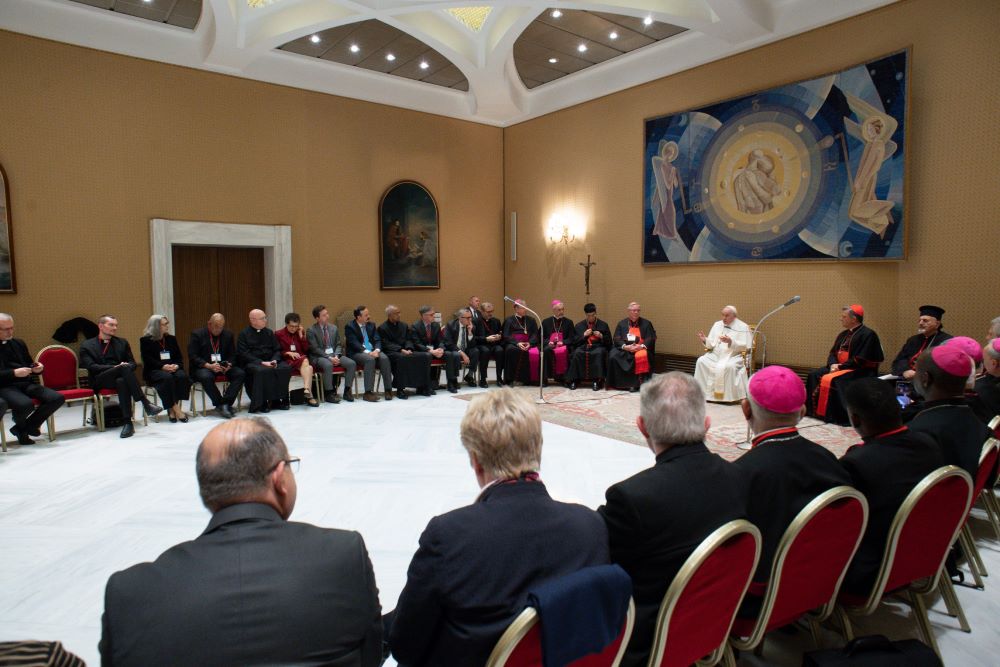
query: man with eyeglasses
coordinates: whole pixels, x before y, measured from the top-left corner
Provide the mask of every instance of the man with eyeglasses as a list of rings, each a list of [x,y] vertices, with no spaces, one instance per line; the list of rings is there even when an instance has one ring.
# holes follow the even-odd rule
[[[268,318],[264,310],[254,309],[249,312],[249,325],[240,332],[237,345],[237,360],[246,373],[246,387],[251,399],[249,413],[269,412],[271,408],[289,410],[288,394],[291,371],[289,365],[281,361],[281,347],[273,330],[267,327]]]
[[[285,443],[267,420],[239,418],[221,423],[209,432],[197,450],[196,469],[202,503],[214,514],[204,532],[194,540],[172,547],[151,563],[142,563],[112,575],[107,584],[100,645],[102,664],[114,666],[292,664],[380,665],[382,658],[380,606],[372,567],[363,539],[357,532],[323,528],[287,520],[296,504],[298,458],[289,456]]]
[[[30,436],[40,436],[40,427],[65,401],[62,395],[55,391],[33,382],[31,377],[40,375],[44,369],[42,364],[33,362],[24,340],[14,338],[14,322],[12,316],[6,313],[0,313],[0,401],[12,408],[15,424],[10,433],[16,436],[19,444],[26,445],[35,444]],[[38,407],[35,406],[33,399],[38,401]]]
[[[492,358],[495,363],[497,386],[503,386],[504,347],[503,338],[503,323],[494,316],[494,305],[490,302],[482,302],[482,319],[479,367],[479,387],[487,388],[487,375],[489,362]]]
[[[444,341],[448,389],[449,393],[457,393],[459,385],[458,375],[464,365],[468,369],[464,377],[466,384],[471,387],[476,387],[474,372],[479,362],[478,336],[475,328],[472,323],[471,309],[464,308],[457,311],[455,319],[446,325],[444,333]]]

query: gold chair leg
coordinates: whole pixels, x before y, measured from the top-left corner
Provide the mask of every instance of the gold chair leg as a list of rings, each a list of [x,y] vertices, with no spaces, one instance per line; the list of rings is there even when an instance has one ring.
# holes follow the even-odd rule
[[[0,419],[0,448],[5,454],[7,451],[7,444],[5,431],[6,429],[5,425],[2,419]]]
[[[920,594],[909,590],[909,595],[913,609],[916,622],[928,645],[930,645],[940,659],[941,653],[929,621],[926,606]]]
[[[731,646],[728,641],[725,645],[723,657],[723,664],[727,667],[737,667],[735,655]]]
[[[105,426],[103,418],[104,412],[104,401],[102,396],[98,395],[96,397],[96,406],[95,422],[100,432],[105,431]]]
[[[950,615],[958,619],[961,629],[967,633],[971,632],[971,628],[965,615],[950,578],[944,573],[939,578],[939,583],[938,588],[947,607]]]
[[[961,528],[961,534],[963,541],[963,546],[970,569],[979,588],[984,588],[983,577],[988,576],[985,566],[980,555],[970,528],[967,523]]]
[[[54,435],[55,431],[54,426],[54,416],[50,415],[46,422],[48,437],[50,443],[54,441],[55,437]]]
[[[838,605],[836,608],[835,612],[840,622],[842,630],[842,634],[847,641],[850,641],[854,639],[853,629],[847,612],[845,608]]]
[[[992,489],[984,489],[981,495],[982,499],[995,534],[998,540],[1000,540],[1000,506],[998,506],[997,499]]]
[[[819,634],[819,625],[815,617],[809,616],[807,620],[814,645],[817,648],[822,648],[820,643]]]

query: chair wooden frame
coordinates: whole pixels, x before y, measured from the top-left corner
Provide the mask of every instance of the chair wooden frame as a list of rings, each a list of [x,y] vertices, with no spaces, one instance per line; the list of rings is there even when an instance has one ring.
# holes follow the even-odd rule
[[[661,603],[657,618],[654,637],[648,667],[658,667],[662,662],[669,635],[669,627],[672,616],[679,601],[694,576],[708,559],[719,547],[739,535],[748,534],[753,537],[755,544],[755,554],[740,595],[719,645],[706,658],[699,660],[698,665],[715,665],[725,657],[726,663],[736,665],[727,641],[739,607],[748,589],[760,558],[762,542],[760,531],[757,527],[745,520],[734,520],[725,524],[706,537],[688,558],[671,583]]]
[[[83,402],[82,428],[87,427],[87,405],[90,404],[95,426],[99,427],[100,421],[97,417],[97,406],[96,391],[89,395],[75,398],[65,398],[65,404],[70,404],[76,402]],[[45,352],[52,350],[65,350],[73,356],[75,369],[79,369],[79,358],[73,349],[63,345],[50,345],[42,348],[36,353],[34,360],[37,364]],[[49,441],[54,441],[56,433],[54,414],[47,419],[47,429]],[[79,379],[79,370],[74,373],[75,381],[75,389],[81,389]],[[40,384],[44,387],[44,372],[38,376]]]
[[[834,586],[829,600],[816,611],[809,615],[810,626],[816,642],[816,625],[830,616],[834,611],[838,594],[848,568],[863,538],[868,518],[868,503],[863,494],[853,487],[845,486],[837,486],[819,495],[804,507],[792,521],[782,536],[775,553],[767,586],[761,605],[761,609],[750,635],[745,638],[731,636],[729,642],[736,649],[750,651],[762,646],[781,585],[781,578],[786,557],[801,532],[820,512],[836,502],[846,499],[853,499],[860,503],[862,510],[862,522],[849,558],[847,558]],[[803,616],[809,612],[804,610]]]
[[[961,518],[954,527],[947,544],[952,545],[959,534],[972,499],[972,481],[967,472],[955,466],[944,466],[929,474],[909,493],[897,512],[890,527],[882,561],[872,590],[863,604],[849,607],[838,604],[837,611],[846,640],[854,639],[847,609],[862,616],[872,615],[885,596],[885,589],[894,564],[899,538],[913,510],[929,491],[948,478],[957,477],[963,478],[967,485],[965,508]],[[921,596],[931,592],[939,586],[939,581],[947,577],[940,576],[949,552],[945,549],[933,576],[929,577],[918,585],[911,584],[905,588],[919,629],[928,643],[940,657],[940,651],[930,626],[926,606]],[[944,595],[945,588],[950,589],[950,580],[941,590]]]
[[[487,661],[485,667],[504,667],[518,645],[540,620],[537,610],[532,607],[527,607],[513,620],[498,640]],[[619,649],[614,659],[608,667],[618,667],[626,649],[635,623],[635,608],[634,601],[630,598],[625,620],[625,624]]]

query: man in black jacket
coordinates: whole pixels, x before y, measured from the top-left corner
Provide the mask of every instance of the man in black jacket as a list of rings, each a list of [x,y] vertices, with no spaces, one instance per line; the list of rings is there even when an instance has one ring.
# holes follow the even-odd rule
[[[80,348],[80,366],[88,371],[90,387],[96,390],[105,389],[114,389],[117,393],[124,425],[119,436],[126,439],[134,434],[134,427],[132,423],[133,409],[133,401],[141,402],[146,415],[152,416],[161,412],[163,408],[153,405],[143,393],[135,376],[136,364],[128,340],[117,337],[118,321],[113,315],[105,314],[98,319],[99,333],[97,337],[84,341]]]
[[[170,548],[151,563],[142,563],[110,576],[106,589],[100,648],[103,666],[198,665],[202,667],[260,664],[351,666],[374,667],[382,662],[380,607],[372,568],[361,534],[288,521],[296,500],[297,487],[294,472],[299,460],[289,455],[285,444],[267,420],[261,419],[233,419],[213,428],[197,449],[196,468],[202,501],[213,515],[204,533],[194,540]]]
[[[584,307],[585,319],[575,324],[574,343],[569,366],[565,379],[570,389],[575,391],[578,381],[590,380],[594,391],[598,391],[603,384],[607,371],[607,360],[612,341],[612,335],[608,324],[598,318],[596,305],[588,302]]]
[[[444,342],[448,388],[451,393],[457,393],[458,387],[458,376],[464,365],[467,369],[464,379],[468,387],[476,387],[474,373],[479,363],[479,352],[478,344],[480,339],[475,328],[472,323],[472,314],[468,308],[462,308],[456,314],[456,318],[444,327]]]
[[[735,467],[707,449],[703,441],[709,425],[703,392],[693,377],[679,372],[669,372],[643,383],[640,398],[640,415],[636,423],[657,459],[654,466],[610,487],[606,493],[606,504],[598,509],[607,524],[612,562],[619,564],[632,577],[636,616],[632,636],[621,664],[626,667],[646,666],[653,639],[658,609],[669,585],[688,557],[707,536],[723,524],[745,516],[745,498],[740,477]]]
[[[249,312],[249,326],[240,332],[237,344],[237,361],[247,374],[245,379],[250,399],[249,413],[269,412],[271,408],[285,410],[289,409],[288,395],[291,370],[289,366],[281,361],[281,347],[273,331],[267,327],[267,317],[264,311],[255,309]]]
[[[208,319],[207,326],[193,331],[188,346],[188,359],[194,380],[200,383],[218,413],[225,418],[232,418],[235,414],[233,407],[245,382],[245,372],[235,364],[236,352],[233,334],[225,328],[225,317],[220,313],[215,313]],[[221,394],[216,385],[217,376],[224,376],[228,382],[225,396]]]
[[[40,427],[65,401],[64,397],[56,391],[44,387],[32,381],[32,376],[41,374],[44,369],[41,363],[35,364],[23,340],[14,338],[14,322],[11,315],[0,312],[0,396],[12,410],[15,425],[11,429],[11,433],[16,436],[19,444],[25,445],[34,444],[30,436],[40,436]],[[39,401],[39,406],[35,408],[32,398]]]
[[[401,311],[396,305],[389,305],[386,309],[387,320],[379,326],[377,332],[382,342],[383,352],[389,357],[392,367],[392,375],[397,397],[407,399],[406,387],[414,387],[421,395],[430,396],[430,355],[425,352],[415,351],[412,333],[409,326],[401,320]]]
[[[375,391],[375,371],[377,367],[382,377],[385,400],[393,400],[392,388],[393,378],[389,356],[382,354],[381,346],[382,342],[375,325],[371,322],[368,307],[360,305],[353,310],[354,320],[345,325],[346,352],[355,362],[358,368],[363,369],[365,390],[363,400],[369,402],[378,402],[379,398]]]

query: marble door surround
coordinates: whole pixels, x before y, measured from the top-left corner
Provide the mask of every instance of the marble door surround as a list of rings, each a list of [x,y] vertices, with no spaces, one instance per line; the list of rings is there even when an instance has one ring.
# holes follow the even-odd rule
[[[152,272],[152,291],[153,311],[164,315],[172,321],[175,319],[174,308],[172,246],[177,245],[251,247],[263,248],[264,259],[265,310],[273,316],[292,311],[291,244],[291,227],[286,225],[266,225],[150,219],[150,244]]]

